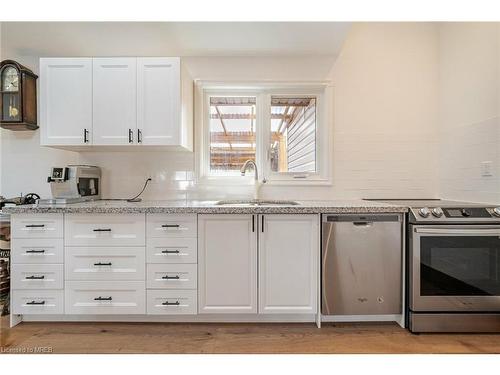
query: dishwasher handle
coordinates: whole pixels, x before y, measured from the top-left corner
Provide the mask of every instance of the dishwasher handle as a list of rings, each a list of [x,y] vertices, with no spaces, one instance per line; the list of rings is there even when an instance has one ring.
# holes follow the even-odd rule
[[[376,222],[401,222],[401,216],[397,214],[373,215],[368,214],[366,215],[343,215],[331,215],[327,214],[323,216],[323,222],[352,222],[356,226],[369,226]]]

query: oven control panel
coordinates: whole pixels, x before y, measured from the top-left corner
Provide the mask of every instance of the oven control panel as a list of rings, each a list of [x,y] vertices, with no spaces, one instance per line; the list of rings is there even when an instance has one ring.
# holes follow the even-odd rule
[[[410,208],[410,221],[417,222],[443,222],[456,223],[479,222],[491,222],[500,223],[500,207],[417,207],[415,208]]]

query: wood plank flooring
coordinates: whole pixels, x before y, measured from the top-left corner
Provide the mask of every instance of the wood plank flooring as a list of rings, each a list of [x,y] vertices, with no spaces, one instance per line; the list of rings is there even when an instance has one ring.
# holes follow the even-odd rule
[[[500,334],[426,334],[414,335],[392,323],[384,324],[338,324],[326,323],[322,329],[318,329],[312,324],[297,323],[293,324],[246,324],[236,323],[226,324],[144,323],[23,323],[12,329],[8,328],[8,321],[2,317],[0,345],[4,352],[18,348],[43,347],[51,347],[54,353],[500,353]]]

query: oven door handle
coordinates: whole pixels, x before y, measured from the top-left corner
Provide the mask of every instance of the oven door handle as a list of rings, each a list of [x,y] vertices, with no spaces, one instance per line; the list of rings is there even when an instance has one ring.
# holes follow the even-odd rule
[[[434,228],[415,228],[414,231],[415,233],[428,234],[440,234],[444,235],[449,234],[453,234],[476,235],[491,235],[500,236],[500,229],[489,228],[479,229],[456,229],[450,228],[446,229]]]

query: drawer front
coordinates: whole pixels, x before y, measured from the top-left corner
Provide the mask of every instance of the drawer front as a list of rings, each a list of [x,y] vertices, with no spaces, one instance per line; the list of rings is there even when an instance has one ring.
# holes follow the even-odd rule
[[[63,214],[28,214],[26,215],[12,215],[11,226],[11,238],[63,238]]]
[[[65,217],[65,246],[145,246],[145,218],[144,214],[67,214]]]
[[[12,304],[11,309],[14,314],[64,314],[64,290],[14,290],[12,293]]]
[[[197,263],[197,238],[148,238],[146,250],[147,254],[147,263]]]
[[[197,290],[147,290],[147,313],[154,315],[166,315],[189,314],[197,314]]]
[[[65,287],[65,310],[66,314],[145,314],[145,285],[143,281],[102,282],[100,281],[67,281]]]
[[[197,289],[197,264],[147,264],[147,287],[153,289]]]
[[[64,284],[63,265],[61,264],[13,264],[11,268],[11,275],[12,289],[62,289]]]
[[[146,216],[147,228],[147,234],[148,238],[164,238],[187,237],[197,237],[197,218],[195,214],[178,215],[172,214],[173,215],[149,214]]]
[[[145,280],[145,247],[93,247],[89,248],[83,247],[65,247],[65,280]]]
[[[63,253],[64,249],[63,242],[63,238],[59,239],[13,239],[11,243],[11,251],[12,263],[33,264],[31,263],[42,264],[48,264],[63,263]]]

